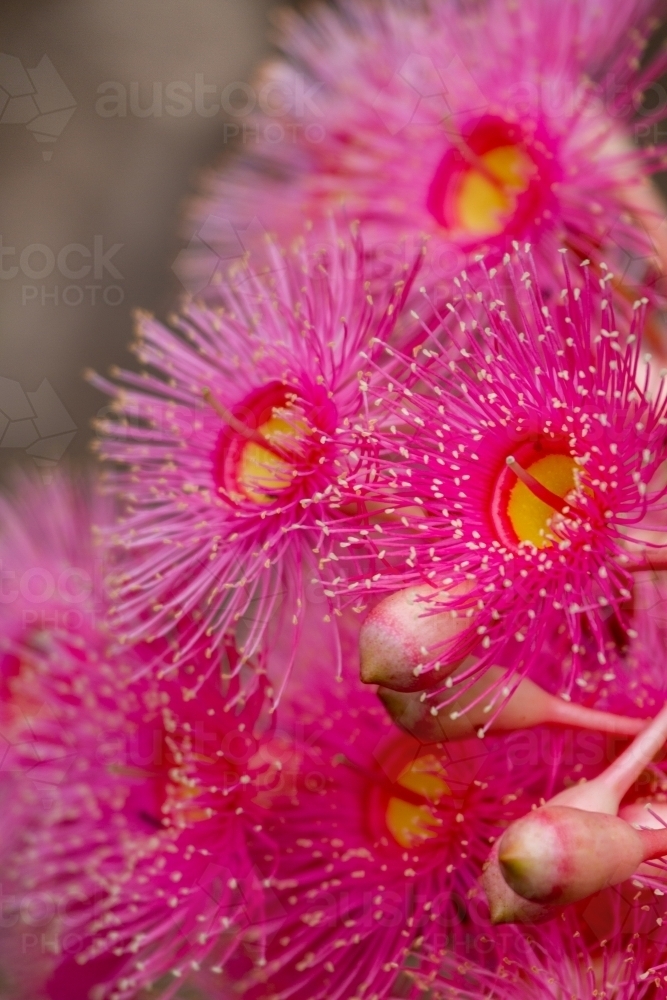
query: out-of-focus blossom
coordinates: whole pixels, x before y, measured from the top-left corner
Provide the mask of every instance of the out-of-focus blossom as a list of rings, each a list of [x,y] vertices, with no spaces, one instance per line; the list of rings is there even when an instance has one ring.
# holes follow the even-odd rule
[[[622,286],[647,274],[648,259],[667,261],[664,213],[649,177],[665,163],[658,137],[665,106],[655,85],[666,64],[664,55],[642,62],[654,3],[636,0],[621,7],[588,0],[468,3],[389,1],[365,5],[348,0],[335,11],[323,5],[285,17],[279,40],[288,57],[269,64],[248,97],[236,128],[242,148],[235,162],[207,178],[207,194],[191,209],[193,241],[183,263],[199,293],[216,299],[218,281],[232,257],[255,244],[258,232],[269,230],[284,239],[296,233],[305,216],[319,234],[330,211],[344,209],[351,219],[361,219],[368,248],[375,253],[380,270],[411,253],[424,235],[430,237],[425,279],[431,286],[448,282],[480,253],[503,255],[515,240],[534,243],[539,279],[552,292],[556,249],[566,245],[582,259],[612,263]]]
[[[97,998],[131,998],[146,986],[167,997],[207,959],[207,975],[214,975],[237,943],[239,929],[263,920],[265,882],[250,854],[250,845],[259,859],[267,839],[262,826],[267,806],[258,796],[279,798],[280,761],[277,752],[267,750],[272,731],[264,715],[264,680],[248,699],[238,693],[238,681],[226,681],[212,672],[194,699],[185,677],[157,680],[144,669],[156,652],[142,645],[114,653],[104,617],[72,621],[66,615],[56,627],[36,633],[29,629],[13,645],[17,663],[7,687],[2,728],[3,772],[13,777],[12,793],[2,817],[11,834],[11,860],[3,861],[3,914],[8,923],[22,921],[25,939],[37,923],[41,929],[39,960],[50,950],[42,975],[52,968],[51,979],[42,985],[55,1000],[71,1000],[93,989]],[[27,497],[34,514],[33,538],[49,537],[49,565],[58,565],[58,550],[46,526],[58,517],[76,551],[67,565],[91,567],[91,511],[77,493],[58,486]],[[230,648],[228,673],[233,673],[236,653]],[[28,959],[16,952],[17,967]]]

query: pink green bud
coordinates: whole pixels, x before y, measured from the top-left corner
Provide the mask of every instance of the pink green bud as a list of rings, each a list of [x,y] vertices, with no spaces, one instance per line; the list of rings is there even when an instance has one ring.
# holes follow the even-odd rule
[[[616,816],[577,809],[565,806],[546,806],[521,818],[506,831],[499,842],[498,857],[501,872],[509,887],[520,896],[533,902],[564,905],[574,902],[631,877],[646,857],[646,851],[652,848],[644,842],[644,835]],[[667,830],[663,849],[667,853]]]
[[[434,661],[440,661],[438,677],[445,677],[458,667],[463,657],[459,656],[450,663],[448,656],[458,637],[471,625],[472,617],[459,607],[459,601],[449,610],[439,610],[447,606],[448,598],[460,597],[466,593],[466,588],[454,588],[450,593],[426,585],[405,589],[384,599],[371,611],[363,625],[360,636],[361,678],[366,683],[378,684],[400,691],[420,690],[432,684],[432,677],[424,668]]]
[[[554,797],[543,807],[535,810],[514,823],[506,830],[489,860],[494,875],[483,882],[492,915],[502,913],[502,922],[521,922],[525,919],[520,905],[514,905],[502,882],[518,897],[549,907],[567,905],[632,877],[645,862],[667,855],[667,825],[654,818],[652,823],[641,823],[647,829],[637,829],[637,807],[627,807],[621,816],[617,815],[622,798],[665,741],[667,734],[667,705],[635,738],[632,744],[598,777],[565,790]]]
[[[502,873],[498,860],[498,842],[493,847],[490,855],[484,865],[481,883],[489,904],[491,921],[493,925],[504,923],[537,923],[555,916],[557,912],[555,907],[544,906],[530,901],[516,894],[507,883]]]

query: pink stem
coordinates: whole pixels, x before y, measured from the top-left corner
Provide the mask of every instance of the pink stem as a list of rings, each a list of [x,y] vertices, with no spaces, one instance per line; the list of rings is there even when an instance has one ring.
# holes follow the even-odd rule
[[[645,558],[642,562],[630,563],[622,567],[629,572],[634,573],[656,571],[663,571],[667,570],[667,560],[665,557],[651,561],[650,558]]]
[[[557,724],[625,736],[635,736],[644,730],[648,724],[646,719],[627,717],[593,709],[558,699],[553,706],[553,714],[548,721]]]
[[[642,771],[660,749],[667,738],[667,703],[658,714],[636,737],[633,742],[606,770],[597,780],[616,795],[619,803],[623,796]],[[667,853],[667,840],[665,849]]]

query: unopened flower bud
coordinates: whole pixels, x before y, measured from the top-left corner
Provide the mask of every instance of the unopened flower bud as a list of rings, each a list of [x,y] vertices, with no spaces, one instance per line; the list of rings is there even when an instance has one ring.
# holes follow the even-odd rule
[[[428,667],[438,661],[437,677],[444,678],[459,666],[464,656],[458,654],[452,661],[447,658],[461,633],[470,628],[473,617],[469,617],[461,606],[461,600],[468,588],[454,588],[448,593],[427,585],[405,589],[384,599],[371,611],[363,625],[360,636],[361,678],[365,683],[377,684],[400,691],[421,690],[433,684],[433,670]],[[452,609],[444,610],[450,601]]]
[[[530,813],[516,822],[503,834],[498,847],[498,860],[502,874],[509,887],[521,897],[537,903],[563,905],[574,902],[631,877],[645,858],[646,846],[640,833],[619,817],[562,806],[547,806]]]

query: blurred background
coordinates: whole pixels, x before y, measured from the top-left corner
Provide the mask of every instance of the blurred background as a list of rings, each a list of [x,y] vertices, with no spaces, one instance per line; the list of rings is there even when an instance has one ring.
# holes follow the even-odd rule
[[[196,188],[198,173],[233,144],[233,108],[244,101],[243,84],[269,50],[270,19],[278,4],[273,0],[2,0],[0,7],[0,429],[0,478],[18,461],[48,470],[61,460],[79,461],[87,457],[91,418],[104,406],[104,397],[82,380],[86,367],[105,373],[111,364],[131,365],[132,310],[138,307],[166,316],[184,289],[178,278],[179,222],[185,199]]]

